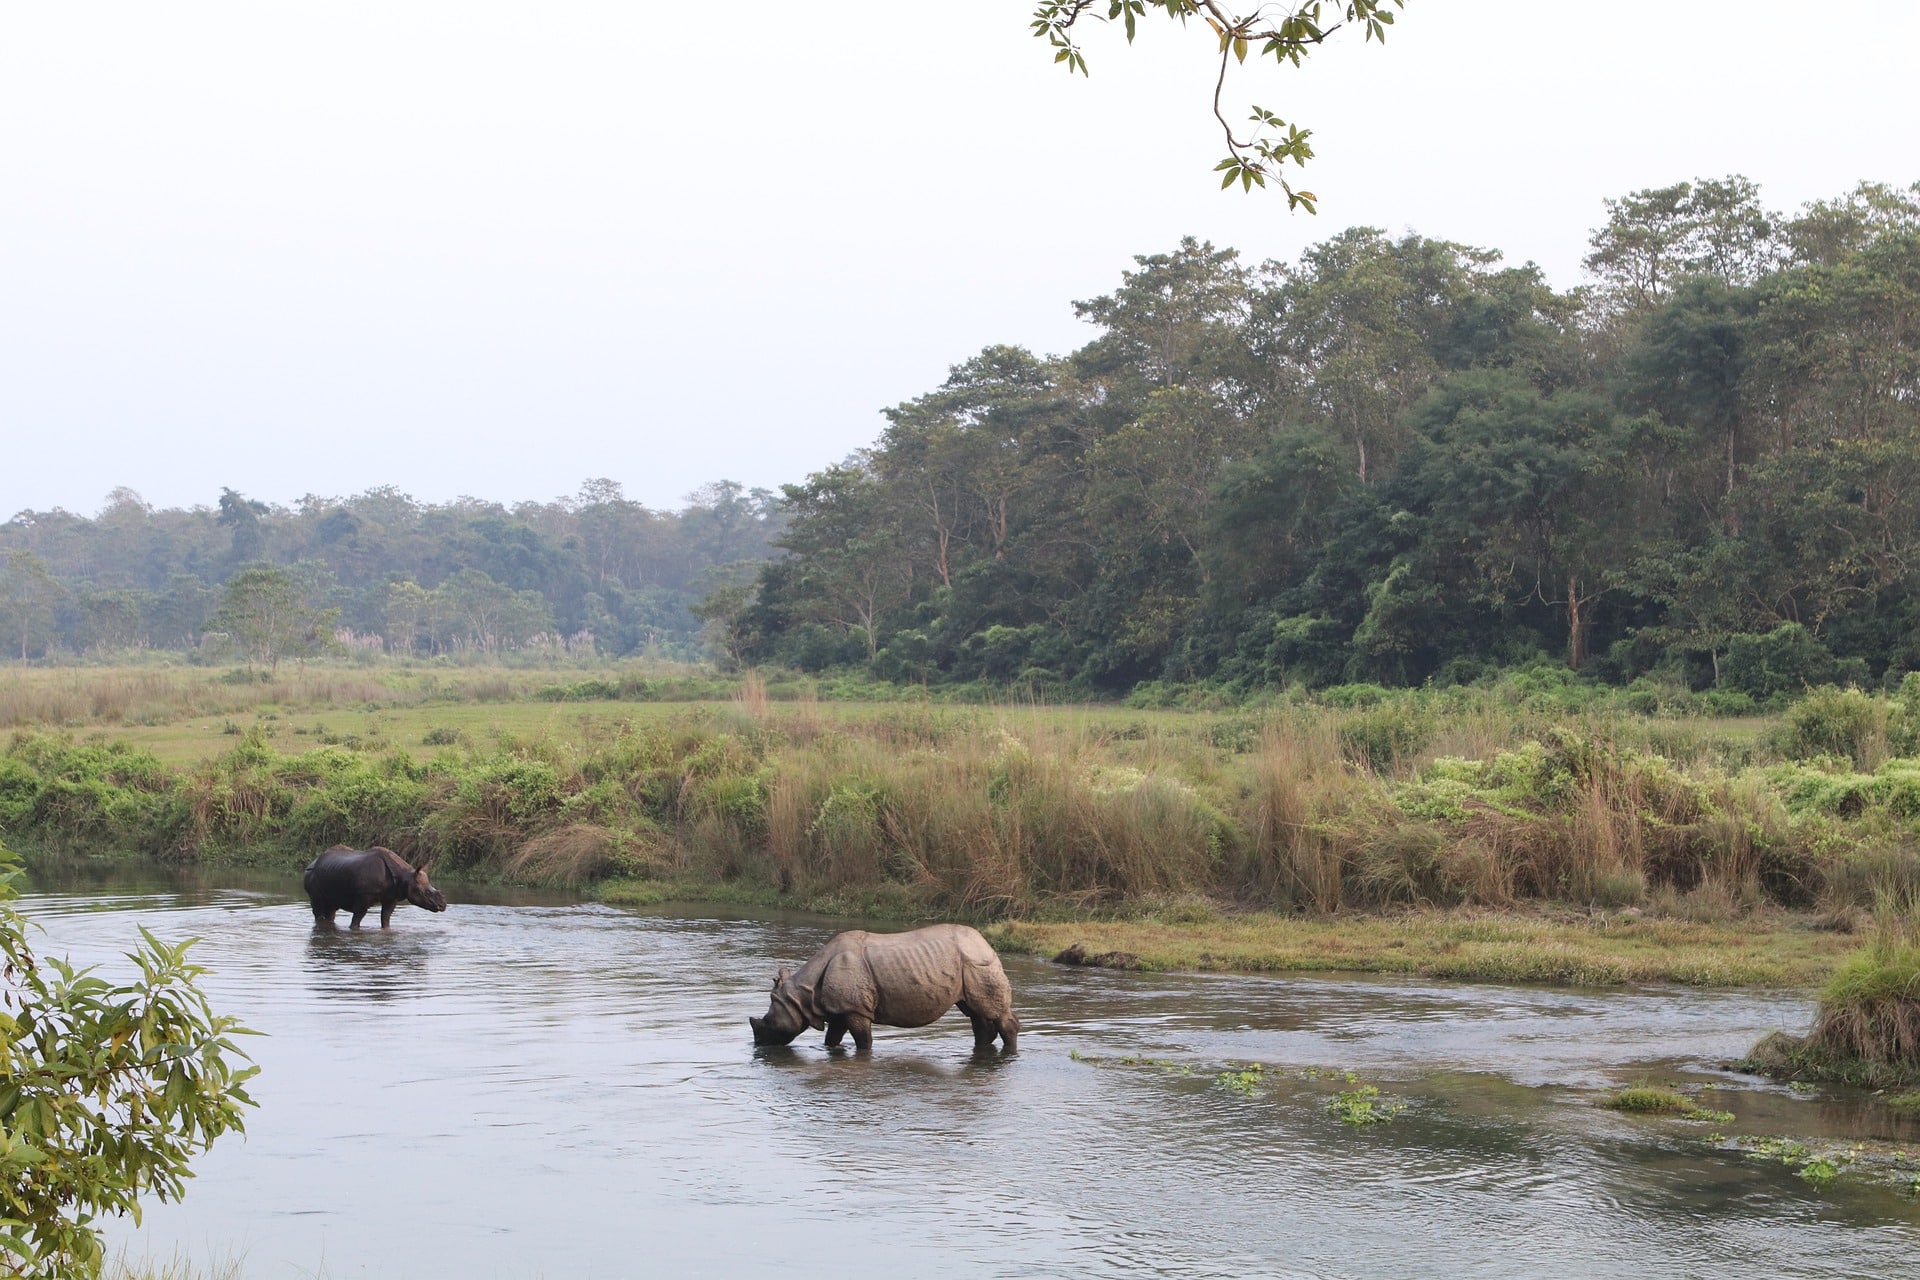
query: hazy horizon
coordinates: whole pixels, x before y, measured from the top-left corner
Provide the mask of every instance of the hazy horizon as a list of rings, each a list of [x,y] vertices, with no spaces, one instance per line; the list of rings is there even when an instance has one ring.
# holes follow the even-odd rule
[[[1240,93],[1314,129],[1319,158],[1298,176],[1321,197],[1321,216],[1288,215],[1282,198],[1217,192],[1205,48],[1156,18],[1131,50],[1114,30],[1089,32],[1090,79],[1066,76],[1025,29],[1031,0],[994,0],[964,14],[923,3],[889,10],[901,47],[849,10],[827,9],[787,28],[771,3],[734,8],[739,37],[701,28],[700,13],[581,3],[524,11],[450,4],[13,10],[0,23],[0,155],[11,180],[0,220],[0,417],[10,448],[0,508],[96,512],[119,485],[161,508],[213,503],[223,485],[278,505],[392,485],[423,500],[549,501],[603,475],[655,509],[719,478],[773,489],[872,441],[884,407],[926,391],[989,342],[1062,353],[1090,337],[1070,302],[1110,291],[1133,259],[1197,235],[1258,260],[1286,258],[1352,224],[1492,247],[1570,287],[1605,198],[1700,176],[1746,173],[1775,209],[1915,176],[1899,60],[1920,33],[1920,10],[1880,13],[1870,42],[1840,23],[1806,27],[1787,3],[1744,5],[1735,20],[1647,5],[1639,28],[1615,4],[1565,3],[1513,20],[1490,0],[1411,0],[1386,48],[1338,40],[1297,73],[1248,72]]]

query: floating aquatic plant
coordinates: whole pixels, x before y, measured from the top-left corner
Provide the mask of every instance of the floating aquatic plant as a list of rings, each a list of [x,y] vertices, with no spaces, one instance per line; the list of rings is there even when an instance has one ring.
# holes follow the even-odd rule
[[[1329,1102],[1329,1109],[1342,1123],[1358,1127],[1387,1122],[1408,1108],[1405,1103],[1384,1101],[1381,1092],[1376,1086],[1363,1085],[1354,1089],[1337,1093]]]

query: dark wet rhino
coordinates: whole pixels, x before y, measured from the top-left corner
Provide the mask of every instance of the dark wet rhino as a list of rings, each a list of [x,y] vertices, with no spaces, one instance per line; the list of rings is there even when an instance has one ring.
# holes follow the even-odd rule
[[[317,924],[333,928],[335,912],[345,910],[352,913],[351,928],[359,928],[363,917],[377,903],[380,908],[380,926],[387,928],[396,905],[403,899],[432,912],[444,912],[448,906],[444,895],[428,881],[428,867],[432,859],[416,868],[388,848],[376,847],[362,851],[338,844],[319,855],[306,869],[302,880]]]
[[[949,923],[891,935],[852,931],[837,934],[795,974],[782,967],[775,980],[767,1016],[749,1019],[756,1045],[785,1045],[807,1028],[826,1029],[825,1044],[835,1047],[849,1031],[859,1051],[870,1049],[872,1024],[907,1027],[926,1026],[957,1006],[972,1022],[976,1049],[989,1049],[997,1036],[1007,1052],[1015,1049],[1020,1023],[1012,1009],[1010,985],[993,947],[973,928]]]

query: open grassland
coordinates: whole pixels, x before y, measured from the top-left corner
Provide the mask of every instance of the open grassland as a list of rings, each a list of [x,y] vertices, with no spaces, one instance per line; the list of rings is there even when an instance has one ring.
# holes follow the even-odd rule
[[[611,901],[713,895],[1002,922],[1010,946],[1128,953],[1153,966],[1339,968],[1587,982],[1803,983],[1825,976],[1877,899],[1920,889],[1920,680],[1892,695],[1816,692],[1773,719],[1683,719],[1574,708],[1500,689],[1389,692],[1359,687],[1223,711],[985,705],[820,700],[813,685],[679,673],[451,670],[396,666],[233,681],[204,672],[23,672],[17,696],[70,699],[64,718],[16,729],[0,756],[0,837],[26,848],[293,866],[331,843],[380,844],[468,875],[600,888]],[[151,676],[150,702],[115,700]],[[1153,904],[1203,903],[1172,918]]]
[[[174,726],[190,720],[272,714],[332,712],[542,700],[562,701],[593,697],[642,701],[657,697],[727,696],[735,683],[715,679],[686,664],[634,663],[600,669],[476,666],[394,659],[361,665],[286,666],[272,676],[263,669],[202,667],[158,660],[152,663],[114,666],[0,666],[0,730],[18,727],[123,730]]]

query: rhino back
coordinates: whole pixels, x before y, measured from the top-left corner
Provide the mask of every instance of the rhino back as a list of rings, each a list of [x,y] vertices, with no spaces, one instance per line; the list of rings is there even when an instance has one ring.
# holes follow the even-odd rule
[[[932,1022],[947,1012],[963,996],[966,972],[971,961],[965,935],[980,939],[976,932],[963,926],[940,925],[898,934],[869,935],[865,953],[877,993],[876,1020],[890,1025],[917,1026]]]
[[[356,909],[381,897],[390,888],[390,877],[382,854],[336,845],[320,855],[307,867],[303,879],[303,888],[316,905],[341,909]]]

